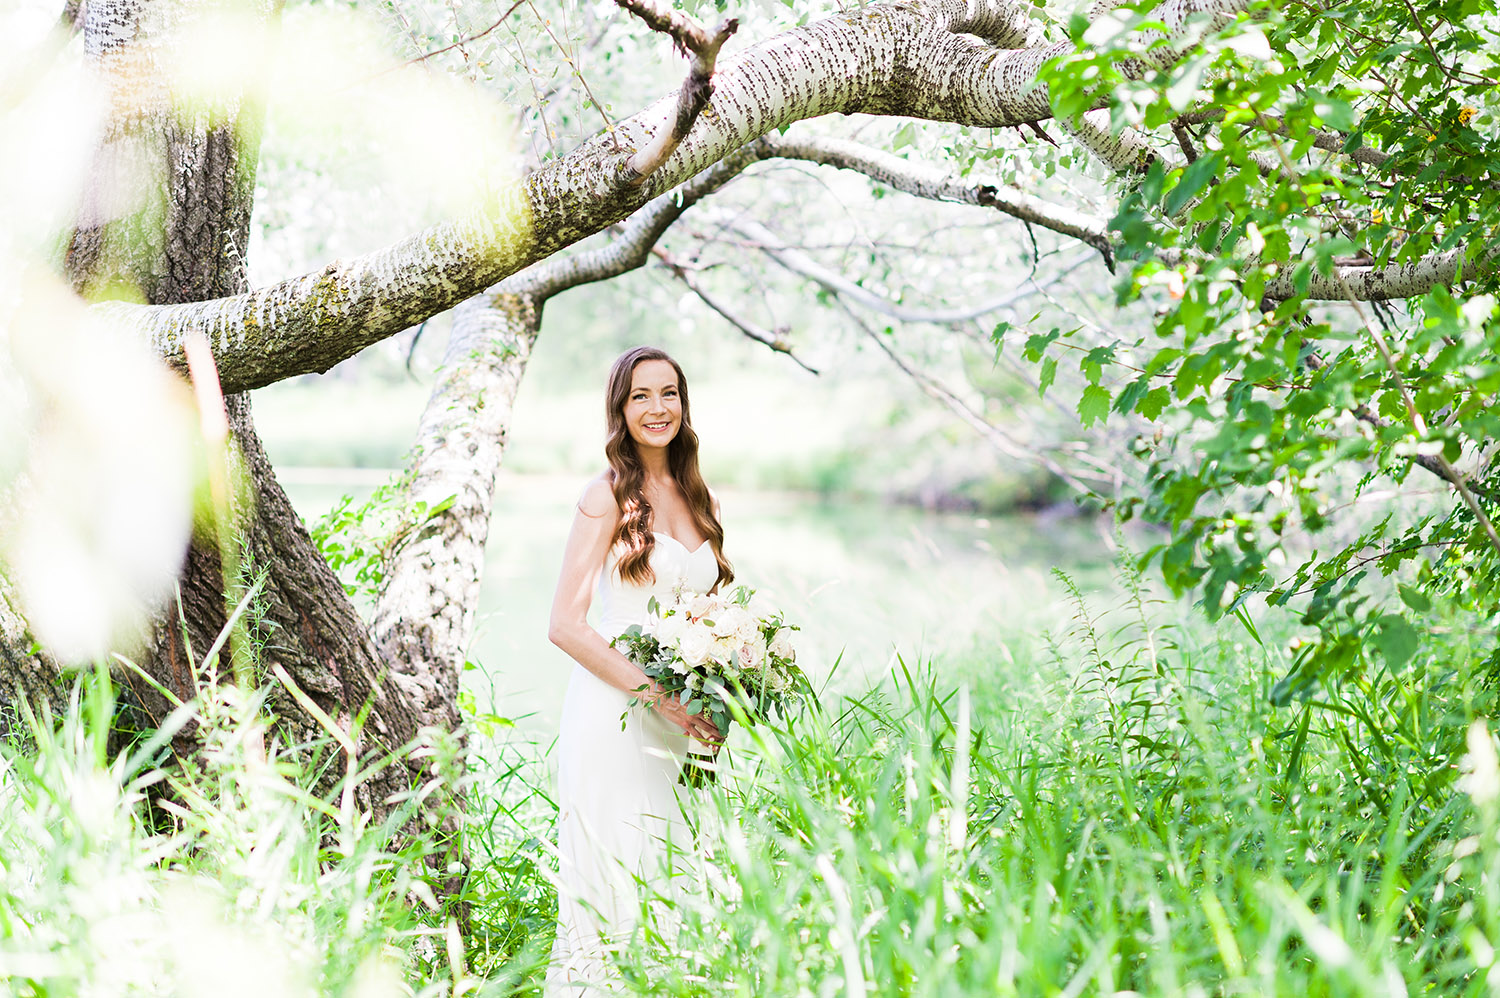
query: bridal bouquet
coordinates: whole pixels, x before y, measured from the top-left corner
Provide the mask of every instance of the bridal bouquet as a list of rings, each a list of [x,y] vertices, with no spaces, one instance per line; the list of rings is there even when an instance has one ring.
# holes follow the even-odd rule
[[[645,625],[633,625],[613,641],[666,695],[677,697],[690,715],[704,714],[724,734],[733,718],[729,704],[736,703],[751,723],[774,712],[783,717],[789,705],[806,694],[809,685],[796,662],[790,633],[798,628],[785,622],[782,613],[748,587],[742,585],[725,594],[698,594],[680,590],[671,605],[663,606],[653,597],[648,604],[650,618]],[[695,786],[714,780],[714,772],[698,763],[713,756],[690,755],[679,782]]]

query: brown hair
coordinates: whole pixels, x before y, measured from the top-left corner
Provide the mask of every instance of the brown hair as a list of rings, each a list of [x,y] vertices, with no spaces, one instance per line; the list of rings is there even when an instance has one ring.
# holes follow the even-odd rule
[[[667,449],[668,469],[686,500],[695,524],[711,545],[719,569],[715,589],[733,579],[733,571],[722,550],[724,531],[713,511],[711,498],[698,466],[699,440],[691,425],[688,387],[682,369],[668,354],[658,348],[642,346],[627,351],[614,362],[607,381],[606,402],[607,435],[605,446],[613,495],[621,513],[612,542],[626,547],[616,566],[622,580],[641,585],[655,581],[650,562],[655,540],[650,528],[653,511],[644,494],[645,473],[635,443],[627,428],[623,411],[632,387],[634,368],[644,361],[664,360],[675,369],[682,411],[681,426]]]

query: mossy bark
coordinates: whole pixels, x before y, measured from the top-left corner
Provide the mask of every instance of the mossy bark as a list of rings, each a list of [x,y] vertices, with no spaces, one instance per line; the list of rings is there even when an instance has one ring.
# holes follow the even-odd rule
[[[82,25],[85,47],[113,88],[114,110],[67,257],[68,278],[84,295],[137,297],[159,305],[210,300],[247,292],[246,258],[263,110],[250,100],[189,107],[173,100],[154,76],[193,4],[103,2],[86,6]],[[234,597],[253,581],[261,587],[241,625],[257,680],[268,680],[271,705],[289,743],[320,736],[320,725],[269,672],[277,664],[316,705],[345,726],[363,716],[362,733],[370,753],[397,748],[414,738],[425,722],[453,723],[452,709],[421,715],[412,699],[388,677],[389,665],[280,486],[254,429],[249,395],[230,395],[226,401],[233,442],[230,462],[234,480],[228,522],[196,536],[184,559],[174,602],[160,607],[139,667],[179,700],[190,700],[203,681],[202,656],[226,627]],[[0,697],[57,700],[62,670],[35,646],[13,601],[0,586]],[[159,724],[172,709],[172,701],[131,671],[116,676],[141,725]],[[393,767],[362,788],[367,803],[376,808],[410,781],[401,767]],[[257,0],[251,6],[266,19],[276,16],[278,3]],[[179,734],[179,749],[192,750],[192,727]],[[223,565],[225,551],[233,553],[233,565]],[[227,660],[219,674],[232,675]],[[110,210],[127,203],[133,211]]]

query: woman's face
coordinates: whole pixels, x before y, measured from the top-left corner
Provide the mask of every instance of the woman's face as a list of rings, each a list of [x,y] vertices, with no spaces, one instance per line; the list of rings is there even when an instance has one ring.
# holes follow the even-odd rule
[[[639,448],[665,448],[680,430],[682,415],[681,393],[674,365],[663,360],[653,359],[640,362],[633,370],[631,387],[624,404],[623,415],[627,431]]]

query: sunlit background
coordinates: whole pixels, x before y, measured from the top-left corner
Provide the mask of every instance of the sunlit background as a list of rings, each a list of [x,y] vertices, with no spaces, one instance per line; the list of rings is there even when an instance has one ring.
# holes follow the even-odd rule
[[[722,496],[728,552],[742,581],[773,591],[801,625],[804,663],[817,680],[857,678],[984,642],[998,655],[1068,621],[1058,570],[1090,589],[1110,589],[1115,540],[1107,523],[1077,509],[1038,466],[999,454],[899,371],[816,287],[765,262],[740,274],[731,263],[748,252],[720,228],[723,218],[754,209],[766,221],[797,213],[799,227],[784,233],[885,297],[921,307],[913,291],[947,268],[963,275],[935,305],[981,301],[1024,288],[1039,266],[1057,269],[1057,250],[975,216],[973,209],[883,196],[862,178],[816,167],[764,164],[711,200],[718,216],[688,213],[664,245],[691,258],[724,297],[768,328],[784,329],[816,376],[749,341],[658,267],[566,293],[551,304],[519,397],[493,523],[479,623],[466,680],[482,699],[541,739],[551,736],[571,663],[545,640],[547,614],[573,504],[584,482],[602,467],[602,383],[611,359],[630,344],[655,343],[677,355],[688,373],[707,480]],[[552,118],[522,120],[506,102],[506,84],[477,51],[412,62],[396,24],[358,9],[290,5],[278,35],[263,34],[236,17],[204,20],[171,76],[179,98],[214,101],[248,78],[264,81],[267,112],[248,264],[258,286],[382,245],[469,204],[534,160],[597,128],[602,116],[567,74],[542,82],[556,90]],[[186,530],[192,447],[179,459],[183,431],[150,430],[186,399],[87,373],[150,368],[129,343],[67,348],[67,337],[13,311],[6,342],[13,357],[0,464],[35,494],[7,543],[33,619],[51,644],[80,661],[120,640],[167,591]],[[298,509],[314,523],[344,494],[360,499],[402,466],[439,361],[448,318],[441,315],[319,376],[302,377],[255,393],[256,424]],[[58,4],[29,0],[6,11],[3,35],[14,54],[52,52],[15,76],[27,97],[4,118],[9,260],[46,260],[78,194],[98,130],[98,113],[63,113],[59,100],[87,109],[99,100],[75,49],[50,36]],[[997,363],[986,334],[995,321],[1054,308],[1044,293],[960,328],[909,324],[891,342],[955,384],[987,417],[1002,424],[1045,407]],[[6,266],[7,302],[50,292],[35,267]],[[1069,287],[1088,310],[1102,265],[1069,262]],[[507,28],[486,39],[488,59],[523,51],[532,28]],[[642,59],[653,84],[669,90],[678,68],[672,60]],[[66,579],[105,579],[89,599],[67,586]],[[877,335],[893,336],[886,319],[869,315]],[[578,9],[588,23],[607,23],[601,10]],[[99,485],[129,480],[153,491]],[[605,116],[631,110],[605,99]],[[855,120],[853,132],[888,126]],[[569,48],[575,69],[586,52]]]
[[[420,780],[376,785],[377,760],[325,714],[307,741],[273,725],[265,687],[206,681],[159,726],[128,731],[113,682],[171,607],[189,533],[216,518],[218,399],[198,399],[148,349],[103,320],[60,277],[72,228],[137,212],[162,185],[133,171],[109,124],[112,96],[60,19],[62,0],[3,0],[0,30],[0,636],[29,634],[74,670],[57,715],[0,714],[0,986],[24,995],[443,996],[532,994],[540,986],[555,925],[552,747],[571,663],[544,636],[564,542],[583,483],[603,470],[603,379],[618,353],[641,342],[666,347],[686,368],[705,477],[721,499],[727,551],[740,581],[769,592],[800,630],[798,659],[836,711],[807,711],[763,743],[737,725],[721,791],[697,797],[704,908],[659,897],[700,948],[641,947],[643,994],[675,973],[680,996],[732,991],[742,972],[778,982],[764,993],[1221,994],[1478,994],[1500,942],[1500,809],[1494,737],[1493,629],[1428,583],[1399,594],[1429,635],[1388,614],[1374,633],[1397,645],[1306,700],[1275,694],[1303,665],[1305,618],[1206,617],[1120,569],[1121,554],[1162,540],[1077,497],[1037,460],[1052,455],[1108,492],[1154,429],[1121,413],[1082,431],[1085,337],[1023,362],[1028,338],[1082,329],[1099,344],[1156,343],[1149,298],[1183,277],[1164,268],[1145,297],[1123,310],[1098,256],[989,211],[897,195],[857,175],[790,161],[760,163],[684,215],[658,244],[666,260],[550,300],[510,425],[464,684],[473,727],[419,735]],[[259,288],[389,245],[476,203],[680,86],[685,62],[608,0],[209,0],[184,2],[195,20],[136,95],[184,115],[216,114],[241,98],[264,107],[247,268]],[[294,503],[312,528],[340,509],[342,529],[406,466],[450,328],[441,314],[334,367],[255,392],[254,422]],[[1034,134],[844,115],[815,129],[1107,218],[1104,172],[1072,147]],[[1406,22],[1448,11],[1369,5],[1299,14],[1324,19],[1327,37],[1306,42],[1332,74],[1364,59],[1343,30],[1372,17],[1400,61],[1440,57]],[[734,49],[847,5],[758,1],[724,8],[744,21]],[[1353,488],[1365,468],[1338,468],[1356,501],[1404,502],[1394,518],[1426,516],[1422,492]],[[838,280],[781,265],[745,222],[764,225]],[[1039,29],[1060,40],[1075,2],[1029,5]],[[743,336],[722,312],[791,346],[804,367]],[[1164,417],[1173,461],[1194,462],[1192,431],[1175,440]],[[102,191],[86,191],[99,161],[121,166]],[[719,4],[686,0],[674,6],[717,18]],[[275,32],[247,11],[282,7]],[[436,895],[461,881],[467,893],[447,908]],[[1214,82],[1204,60],[1186,89]]]

